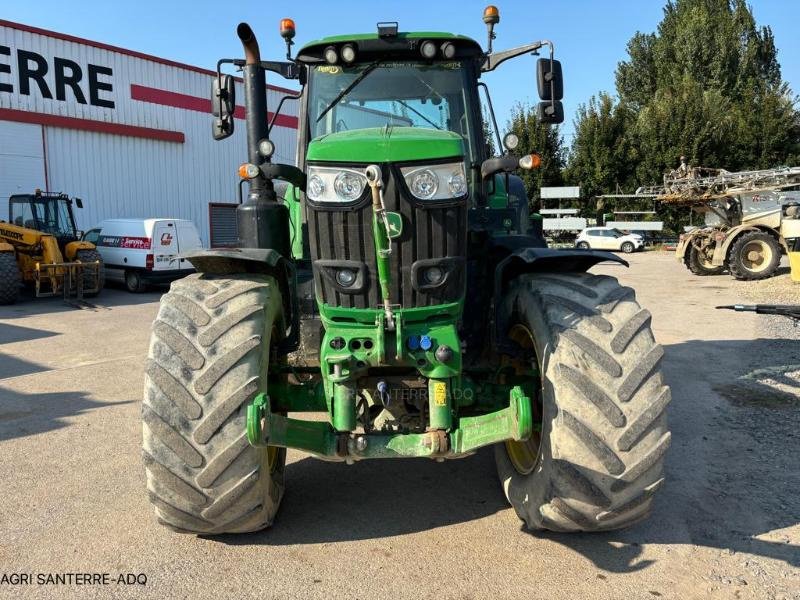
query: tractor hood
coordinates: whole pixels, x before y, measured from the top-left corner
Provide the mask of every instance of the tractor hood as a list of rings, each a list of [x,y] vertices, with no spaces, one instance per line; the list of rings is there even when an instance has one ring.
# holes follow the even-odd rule
[[[465,152],[462,137],[454,132],[412,127],[386,127],[368,128],[333,133],[314,140],[308,145],[307,161],[365,163],[378,163],[432,160],[464,156]]]

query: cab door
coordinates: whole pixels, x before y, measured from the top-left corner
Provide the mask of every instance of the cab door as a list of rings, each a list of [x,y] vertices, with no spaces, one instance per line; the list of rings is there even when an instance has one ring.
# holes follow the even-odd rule
[[[153,268],[154,271],[174,270],[179,268],[178,257],[178,233],[174,221],[168,220],[158,221],[154,224],[152,243],[152,250],[154,255]]]

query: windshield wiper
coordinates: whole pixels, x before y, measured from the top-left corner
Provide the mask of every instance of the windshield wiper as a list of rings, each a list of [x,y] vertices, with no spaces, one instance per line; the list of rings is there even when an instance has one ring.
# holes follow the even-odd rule
[[[442,128],[438,126],[431,120],[419,111],[414,108],[403,101],[398,99],[399,100],[394,100],[399,103],[416,114],[423,119],[428,123],[438,130],[442,130]]]
[[[370,73],[380,64],[381,60],[378,60],[367,66],[361,74],[357,77],[335,97],[333,101],[325,108],[316,120],[317,123],[337,104],[348,94]]]

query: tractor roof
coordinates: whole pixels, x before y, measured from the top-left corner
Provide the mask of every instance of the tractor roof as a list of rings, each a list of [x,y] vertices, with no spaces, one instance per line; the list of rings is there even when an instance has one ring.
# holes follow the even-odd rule
[[[330,46],[334,46],[338,48],[347,43],[353,44],[357,51],[357,62],[382,58],[420,58],[419,51],[419,46],[422,41],[428,40],[440,42],[451,41],[456,47],[456,53],[454,59],[479,57],[483,55],[483,51],[479,43],[471,38],[446,32],[399,32],[394,35],[388,36],[382,36],[377,33],[367,33],[330,36],[304,44],[296,58],[302,62],[313,63],[324,62],[324,50]]]

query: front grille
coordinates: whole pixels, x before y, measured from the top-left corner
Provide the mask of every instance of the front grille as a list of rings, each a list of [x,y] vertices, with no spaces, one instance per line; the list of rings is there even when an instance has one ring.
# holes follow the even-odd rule
[[[467,221],[467,207],[466,198],[454,203],[425,205],[407,198],[405,186],[396,184],[401,176],[398,170],[387,165],[381,165],[384,176],[384,201],[387,210],[400,213],[403,218],[403,234],[391,242],[392,252],[390,261],[392,278],[391,302],[406,308],[437,305],[459,300],[464,294]],[[333,210],[308,205],[307,215],[311,254],[314,266],[314,279],[317,298],[323,303],[346,308],[378,308],[382,303],[378,281],[372,225],[373,216],[368,187],[363,200],[353,207],[337,208]],[[355,293],[345,291],[330,278],[325,276],[325,269],[318,264],[318,260],[327,261],[353,261],[364,264],[367,276],[363,286]],[[421,265],[439,264],[437,259],[447,259],[441,263],[448,274],[448,280],[438,287],[415,285],[412,281],[412,266],[419,261],[427,261]]]

